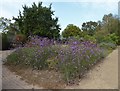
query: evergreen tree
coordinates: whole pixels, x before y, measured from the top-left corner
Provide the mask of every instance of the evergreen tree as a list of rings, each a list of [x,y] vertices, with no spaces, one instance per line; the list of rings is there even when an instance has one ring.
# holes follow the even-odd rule
[[[42,2],[39,2],[37,6],[34,2],[32,6],[33,7],[29,7],[25,5],[23,7],[23,12],[22,14],[19,10],[19,14],[18,18],[15,18],[14,16],[14,21],[15,19],[18,24],[19,28],[19,29],[21,33],[27,36],[32,35],[37,35],[43,37],[55,38],[59,38],[60,34],[59,35],[60,29],[60,27],[58,23],[58,19],[57,17],[53,18],[54,13],[55,12],[51,10],[51,6],[52,4],[49,5],[49,7],[44,7],[42,6]]]

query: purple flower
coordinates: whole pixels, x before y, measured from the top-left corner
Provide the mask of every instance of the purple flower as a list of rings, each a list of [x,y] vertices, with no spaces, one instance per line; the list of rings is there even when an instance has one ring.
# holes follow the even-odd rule
[[[75,45],[78,43],[76,41],[72,43]]]

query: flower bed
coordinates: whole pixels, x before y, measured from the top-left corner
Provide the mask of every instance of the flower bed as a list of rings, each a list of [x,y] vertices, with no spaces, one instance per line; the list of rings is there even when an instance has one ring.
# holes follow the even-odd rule
[[[103,52],[103,50],[97,46],[98,45],[94,43],[89,41],[80,41],[72,39],[73,40],[69,40],[63,44],[53,42],[55,41],[45,38],[38,37],[34,37],[27,43],[26,43],[24,47],[19,48],[14,52],[10,55],[7,57],[7,61],[8,62],[4,63],[10,66],[19,66],[26,67],[26,66],[31,68],[34,70],[53,70],[57,71],[61,73],[63,77],[62,78],[66,83],[70,83],[72,81],[77,78],[77,79],[80,78],[81,75],[84,74],[85,69],[86,69],[92,66],[99,61],[100,61],[100,59],[104,57]]]

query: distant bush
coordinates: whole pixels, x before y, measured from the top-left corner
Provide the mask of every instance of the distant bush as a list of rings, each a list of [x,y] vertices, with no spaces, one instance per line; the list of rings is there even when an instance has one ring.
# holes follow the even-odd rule
[[[90,41],[91,41],[95,43],[96,43],[97,40],[96,39],[94,36],[86,35],[84,35],[84,39]]]
[[[27,39],[25,35],[21,34],[16,34],[12,42],[14,47],[17,47],[24,44],[25,43]]]
[[[114,33],[112,34],[110,34],[109,37],[110,37],[112,41],[114,41],[115,44],[119,44],[118,43],[119,36],[118,36]]]
[[[105,43],[107,42],[103,42],[99,44],[99,46],[105,49],[107,49],[112,50],[116,48],[116,44],[110,42],[108,43],[109,42]]]
[[[0,50],[2,50],[2,34],[0,34]]]
[[[0,35],[2,42],[2,48],[1,46],[2,49],[0,50],[8,50],[10,46],[10,43],[8,39],[7,34],[3,33]]]
[[[104,42],[108,43],[112,43],[116,45],[118,43],[118,39],[119,37],[114,33],[112,34],[108,34],[104,36],[101,34],[99,34],[95,35],[95,36],[97,43],[101,43]]]
[[[15,32],[11,30],[12,31],[9,31],[6,33],[8,40],[10,44],[10,48],[14,48],[13,44],[15,37]]]

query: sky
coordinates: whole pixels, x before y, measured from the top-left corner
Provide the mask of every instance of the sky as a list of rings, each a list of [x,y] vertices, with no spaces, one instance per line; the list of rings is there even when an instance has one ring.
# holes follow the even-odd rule
[[[113,13],[111,14],[117,15],[118,13],[118,1],[120,0],[42,0],[43,4],[43,6],[49,6],[50,3],[52,3],[52,10],[56,12],[54,12],[55,16],[59,18],[59,22],[61,29],[62,27],[61,31],[65,29],[65,27],[69,24],[73,24],[81,28],[83,22],[91,21],[95,21],[102,20],[102,17],[106,14]],[[41,1],[39,0],[1,0],[0,3],[0,17],[4,17],[12,19],[13,16],[17,17],[19,14],[19,10],[22,11],[23,11],[22,6],[23,5],[31,6],[34,1],[36,4]]]

